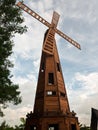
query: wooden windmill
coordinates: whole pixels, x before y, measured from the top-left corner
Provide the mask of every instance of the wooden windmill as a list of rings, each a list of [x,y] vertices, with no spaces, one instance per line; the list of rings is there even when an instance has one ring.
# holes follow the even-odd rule
[[[22,2],[18,2],[17,5],[19,7],[26,12],[36,19],[49,28],[46,32],[44,38],[42,52],[41,60],[40,65],[38,81],[37,86],[36,94],[35,98],[34,111],[28,114],[27,115],[26,121],[25,130],[79,130],[78,118],[74,115],[77,115],[72,111],[71,113],[70,109],[67,96],[66,89],[64,82],[63,76],[61,68],[60,62],[56,45],[55,37],[55,33],[59,34],[62,37],[73,45],[79,49],[81,49],[79,44],[68,36],[66,35],[56,28],[58,23],[59,18],[59,14],[55,12],[54,11],[51,23],[51,24],[44,19],[28,7],[24,4]]]

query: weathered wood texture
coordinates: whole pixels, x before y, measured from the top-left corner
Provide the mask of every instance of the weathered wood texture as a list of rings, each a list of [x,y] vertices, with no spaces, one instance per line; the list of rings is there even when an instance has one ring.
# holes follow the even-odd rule
[[[78,119],[79,118],[75,117],[75,113],[70,111],[67,95],[66,88],[64,82],[62,71],[57,49],[54,36],[54,32],[53,29],[50,28],[45,35],[44,41],[43,44],[42,54],[39,72],[38,81],[35,99],[34,109],[33,113],[28,114],[27,117],[25,130],[79,130]]]

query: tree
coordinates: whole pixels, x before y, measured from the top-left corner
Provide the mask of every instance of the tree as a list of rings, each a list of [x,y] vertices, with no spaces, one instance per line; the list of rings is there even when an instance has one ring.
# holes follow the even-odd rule
[[[21,16],[22,14],[19,8],[15,6],[16,0],[0,0],[0,116],[3,116],[3,112],[2,110],[7,107],[8,102],[10,102],[16,105],[20,103],[21,103],[21,98],[19,88],[19,86],[15,84],[11,81],[12,76],[11,73],[11,69],[13,66],[13,64],[11,62],[9,57],[10,57],[13,52],[12,50],[13,48],[13,42],[12,38],[14,37],[16,33],[23,34],[26,30],[27,29],[26,26],[22,26],[22,24],[24,20],[22,16]]]
[[[7,124],[6,121],[3,121],[0,126],[0,130],[24,130],[25,126],[26,119],[22,117],[21,119],[20,117],[21,124],[19,125],[15,125],[14,127]]]
[[[15,126],[15,130],[24,130],[26,121],[27,120],[23,117],[20,118],[21,124],[17,126],[16,124]]]
[[[2,124],[0,126],[0,130],[16,130],[12,127],[10,127],[7,123],[6,125],[6,121],[2,122]]]
[[[89,126],[83,125],[81,125],[80,128],[80,130],[91,130]]]

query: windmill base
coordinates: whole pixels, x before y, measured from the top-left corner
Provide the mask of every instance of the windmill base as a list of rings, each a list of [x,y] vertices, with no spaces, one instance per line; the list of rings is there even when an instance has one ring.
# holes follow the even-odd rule
[[[27,117],[26,121],[25,130],[80,130],[78,120],[77,116],[76,118],[74,114],[73,116],[72,113],[70,113],[66,115],[62,115],[58,113],[57,115],[52,114],[52,113],[50,114],[48,113],[43,116],[39,115],[36,115],[34,113],[28,114]]]

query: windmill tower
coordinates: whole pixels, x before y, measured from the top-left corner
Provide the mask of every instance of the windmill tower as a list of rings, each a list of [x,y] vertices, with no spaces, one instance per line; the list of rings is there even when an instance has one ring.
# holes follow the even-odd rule
[[[80,45],[69,37],[60,31],[56,28],[58,23],[59,18],[59,14],[55,12],[54,11],[53,16],[51,24],[49,23],[44,19],[28,7],[22,3],[20,2],[16,5],[32,16],[38,20],[49,28],[46,32],[44,38],[40,66],[38,80],[36,94],[35,98],[34,111],[28,114],[27,115],[25,130],[79,130],[78,118],[76,117],[76,113],[70,111],[70,109],[67,96],[66,89],[64,82],[63,76],[60,63],[59,57],[56,45],[55,37],[55,33],[59,34],[62,37],[79,49],[80,49]]]

